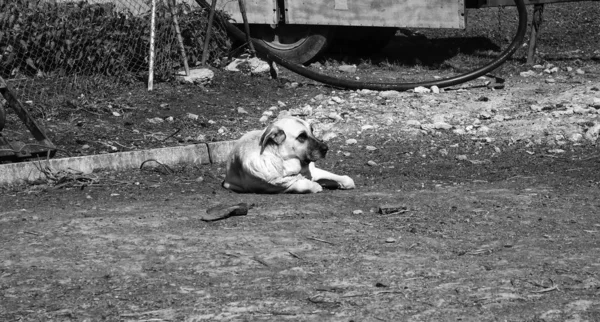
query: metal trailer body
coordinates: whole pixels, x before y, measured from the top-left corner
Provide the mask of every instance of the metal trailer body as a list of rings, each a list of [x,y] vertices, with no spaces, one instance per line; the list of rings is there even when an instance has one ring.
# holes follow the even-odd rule
[[[249,24],[272,24],[323,25],[346,26],[393,27],[424,28],[465,28],[465,5],[463,0],[307,0],[284,0],[280,1],[272,0],[245,0]],[[241,23],[242,19],[237,1],[225,0],[220,0],[218,6],[230,15],[236,23]],[[283,12],[279,13],[278,4],[283,5]]]

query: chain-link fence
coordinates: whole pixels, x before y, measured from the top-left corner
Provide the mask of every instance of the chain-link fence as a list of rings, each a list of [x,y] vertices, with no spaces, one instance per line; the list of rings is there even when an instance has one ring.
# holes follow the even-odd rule
[[[151,0],[96,0],[76,1],[54,0],[0,0],[0,76],[5,79],[23,102],[30,101],[43,110],[61,105],[73,95],[84,92],[107,92],[126,83],[138,81],[147,81],[148,74],[151,27]],[[171,80],[176,71],[184,67],[174,23],[175,19],[180,30],[189,66],[195,66],[200,64],[209,12],[202,9],[191,0],[155,0],[156,11],[155,20],[155,47],[154,80]],[[216,65],[230,47],[224,28],[213,26],[207,64]]]

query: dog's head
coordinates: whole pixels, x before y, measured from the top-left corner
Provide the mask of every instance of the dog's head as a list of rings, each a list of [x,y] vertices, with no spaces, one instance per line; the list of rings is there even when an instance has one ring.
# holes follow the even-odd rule
[[[298,118],[289,117],[280,119],[269,125],[262,134],[260,141],[261,153],[269,146],[274,146],[283,159],[290,159],[295,158],[306,164],[325,157],[328,148],[326,144],[316,138],[313,133],[312,126],[307,122]]]

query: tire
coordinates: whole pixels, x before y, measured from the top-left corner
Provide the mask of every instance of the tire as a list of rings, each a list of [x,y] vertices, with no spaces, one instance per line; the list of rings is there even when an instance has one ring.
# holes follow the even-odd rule
[[[332,40],[335,33],[334,27],[328,26],[302,25],[280,25],[273,29],[270,25],[250,25],[252,37],[261,43],[274,53],[283,58],[294,63],[301,64],[307,64],[313,61],[322,53],[327,49]]]
[[[347,53],[361,55],[370,55],[378,53],[392,40],[396,33],[397,28],[387,27],[369,27],[345,26],[343,27],[338,27],[335,39],[332,46],[332,52],[338,54]]]

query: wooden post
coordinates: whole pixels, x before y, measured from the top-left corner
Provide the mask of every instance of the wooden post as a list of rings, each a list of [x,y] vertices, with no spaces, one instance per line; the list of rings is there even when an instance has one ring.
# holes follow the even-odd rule
[[[245,29],[246,37],[247,42],[250,49],[251,54],[254,58],[256,56],[256,52],[250,36],[250,32],[249,27],[246,11],[245,3],[244,0],[238,0],[239,6],[243,21]]]
[[[156,8],[156,0],[151,0],[151,23],[150,37],[149,60],[149,64],[148,87],[148,92],[153,90],[154,66],[155,46],[155,42]]]
[[[183,40],[181,34],[180,28],[178,22],[176,8],[176,0],[166,0],[167,4],[169,7],[171,14],[176,34],[184,66],[184,69],[187,77],[190,75],[190,72]]]
[[[211,38],[212,26],[216,9],[216,4],[217,0],[212,0],[209,15],[204,42],[202,57],[202,61],[201,62],[202,66],[205,66],[206,61],[208,58],[208,54],[210,38]]]
[[[534,10],[532,20],[532,26],[530,36],[528,52],[527,59],[527,64],[532,65],[535,63],[535,55],[537,43],[537,39],[538,35],[543,19],[543,14],[544,4],[534,4]]]

